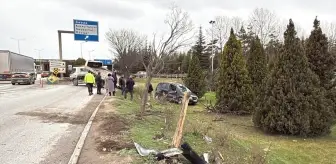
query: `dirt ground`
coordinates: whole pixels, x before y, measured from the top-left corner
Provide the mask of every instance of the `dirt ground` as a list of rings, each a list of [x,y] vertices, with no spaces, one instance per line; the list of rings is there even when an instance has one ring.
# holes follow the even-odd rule
[[[108,97],[105,101],[101,106],[92,125],[89,133],[87,137],[78,162],[80,164],[127,164],[132,163],[132,159],[131,155],[123,154],[118,153],[119,151],[132,149],[134,146],[131,141],[127,138],[127,134],[128,126],[126,122],[116,116],[113,104],[113,98]]]

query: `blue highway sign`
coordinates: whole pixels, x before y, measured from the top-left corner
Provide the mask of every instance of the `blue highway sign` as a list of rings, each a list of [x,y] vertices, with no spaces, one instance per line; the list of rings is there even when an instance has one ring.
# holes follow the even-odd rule
[[[79,41],[98,42],[99,40],[98,22],[96,21],[77,20],[76,20],[73,20],[74,26],[74,40]]]
[[[111,65],[112,65],[112,60],[110,59],[94,59],[94,61],[98,61],[102,62],[104,66]]]

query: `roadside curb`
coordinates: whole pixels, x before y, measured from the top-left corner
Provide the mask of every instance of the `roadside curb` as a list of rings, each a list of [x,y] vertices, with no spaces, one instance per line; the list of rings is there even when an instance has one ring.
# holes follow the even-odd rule
[[[84,144],[86,138],[88,134],[91,127],[93,121],[100,107],[104,100],[105,100],[106,96],[104,96],[104,97],[98,105],[95,110],[91,116],[82,133],[79,140],[78,141],[73,153],[68,163],[69,164],[77,164],[80,154]]]

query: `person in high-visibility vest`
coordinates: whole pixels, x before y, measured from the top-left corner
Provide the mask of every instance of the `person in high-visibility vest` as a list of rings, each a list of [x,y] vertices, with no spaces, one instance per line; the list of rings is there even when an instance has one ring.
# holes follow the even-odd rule
[[[89,72],[85,75],[84,79],[84,83],[85,82],[88,88],[89,96],[93,95],[93,91],[91,90],[93,90],[93,86],[95,83],[95,78],[93,74],[92,75],[91,71],[87,71]]]

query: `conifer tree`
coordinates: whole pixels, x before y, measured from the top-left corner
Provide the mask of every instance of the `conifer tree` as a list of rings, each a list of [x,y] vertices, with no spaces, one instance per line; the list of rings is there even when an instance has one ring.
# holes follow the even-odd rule
[[[332,84],[332,79],[334,78],[334,74],[336,63],[336,59],[334,55],[332,53],[328,52],[328,39],[322,31],[320,25],[320,21],[315,18],[314,23],[314,29],[312,30],[310,35],[306,43],[306,52],[308,59],[310,68],[318,75],[322,86],[326,89],[328,90],[333,87]]]
[[[252,40],[250,49],[247,62],[247,66],[249,73],[249,77],[251,78],[253,87],[256,94],[259,94],[263,83],[263,81],[267,74],[267,63],[265,53],[260,41],[261,40],[257,37]]]
[[[198,38],[195,45],[194,45],[192,49],[193,49],[193,56],[194,54],[197,58],[198,57],[202,69],[209,69],[209,60],[210,54],[209,54],[205,52],[206,48],[205,37],[203,36],[202,27],[199,27],[199,33]]]
[[[194,93],[200,98],[204,95],[206,91],[206,87],[204,75],[201,66],[200,68],[200,63],[198,57],[194,55],[193,55],[191,59],[189,64],[187,76],[184,80],[184,84]]]
[[[191,55],[188,51],[188,53],[184,55],[181,66],[182,68],[181,69],[183,73],[187,73],[188,71],[189,64],[191,59]]]
[[[320,87],[319,80],[316,74],[314,74],[309,67],[308,60],[304,52],[299,39],[296,37],[296,33],[293,21],[290,19],[287,29],[284,34],[285,41],[284,42],[283,51],[278,60],[270,76],[267,80],[266,87],[260,103],[258,103],[258,107],[254,114],[253,120],[256,125],[266,132],[290,135],[311,136],[315,136],[325,134],[330,131],[331,123],[331,113],[326,101],[324,88]]]
[[[223,113],[244,114],[251,114],[253,107],[253,98],[254,98],[250,80],[246,66],[246,62],[242,54],[241,42],[235,37],[233,29],[231,29],[230,36],[228,41],[224,47],[224,51],[221,55],[220,60],[220,67],[218,80],[217,97],[217,101],[216,106],[218,111]]]
[[[328,51],[328,39],[324,33],[323,35],[323,33],[320,26],[320,21],[315,18],[314,23],[314,29],[312,30],[310,35],[306,42],[306,52],[311,70],[315,72],[319,77],[321,84],[321,86],[325,88],[327,92],[327,97],[330,101],[330,105],[332,108],[335,115],[336,117],[336,91],[335,87],[336,83],[332,80],[335,78],[336,58],[334,54]]]

